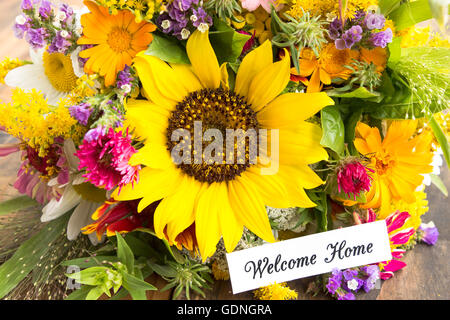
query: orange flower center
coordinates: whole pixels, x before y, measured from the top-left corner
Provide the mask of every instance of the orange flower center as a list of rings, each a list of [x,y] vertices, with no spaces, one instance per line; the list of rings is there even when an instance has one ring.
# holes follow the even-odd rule
[[[395,166],[395,160],[392,159],[388,156],[384,157],[376,157],[375,168],[377,172],[378,175],[383,175],[390,169],[394,166]]]
[[[131,44],[132,38],[131,34],[125,29],[119,28],[120,27],[116,27],[112,29],[112,30],[108,35],[107,42],[111,49],[115,51],[116,52],[121,53],[131,48]]]

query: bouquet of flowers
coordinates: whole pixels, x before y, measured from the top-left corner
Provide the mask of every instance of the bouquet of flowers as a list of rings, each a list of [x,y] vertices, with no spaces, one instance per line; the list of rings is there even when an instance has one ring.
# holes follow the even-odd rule
[[[230,279],[224,253],[318,232],[385,219],[394,260],[338,271],[317,278],[318,287],[337,299],[354,299],[357,290],[371,291],[377,279],[387,280],[406,265],[400,258],[420,240],[434,245],[438,234],[436,226],[422,223],[423,216],[428,210],[425,189],[432,182],[448,193],[438,175],[443,158],[450,164],[449,88],[449,43],[445,35],[415,24],[434,18],[442,27],[448,10],[437,1],[358,0],[85,0],[79,7],[42,0],[23,0],[14,24],[15,35],[29,43],[31,61],[7,58],[0,64],[0,81],[13,88],[11,101],[0,102],[0,129],[17,139],[17,143],[0,146],[1,157],[19,151],[22,160],[14,187],[24,196],[1,203],[2,213],[19,212],[11,219],[0,222],[8,228],[19,228],[17,241],[2,241],[0,275],[0,298],[94,299],[131,297],[144,300],[148,290],[158,290],[149,278],[156,273],[168,282],[162,291],[172,289],[174,298],[195,293],[203,296],[216,280]],[[298,294],[283,283],[255,290],[255,299],[295,299]]]

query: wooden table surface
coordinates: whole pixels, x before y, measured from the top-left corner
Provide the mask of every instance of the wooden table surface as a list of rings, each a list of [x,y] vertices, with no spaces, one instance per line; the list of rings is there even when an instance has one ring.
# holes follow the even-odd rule
[[[450,299],[449,245],[450,241],[449,234],[450,229],[449,218],[449,199],[444,197],[434,186],[430,186],[427,190],[429,205],[429,211],[422,220],[426,222],[433,220],[438,228],[440,233],[439,239],[436,245],[431,247],[420,243],[412,250],[407,252],[403,259],[408,265],[405,269],[395,273],[394,278],[382,282],[381,289],[373,290],[367,294],[358,294],[356,299],[383,299],[387,300],[396,299],[433,299],[446,300]],[[29,57],[27,44],[24,40],[16,39],[12,30],[14,19],[19,13],[21,0],[0,0],[0,38],[2,42],[0,49],[0,60],[6,57],[26,59]],[[19,193],[12,187],[20,161],[18,153],[0,159],[0,201],[7,199]],[[207,292],[207,299],[240,300],[246,300],[254,298],[250,292],[233,295],[229,281],[216,281],[213,289]],[[310,280],[309,278],[288,282],[289,286],[296,289],[299,293],[299,299],[330,299],[323,295],[312,297],[305,293]],[[148,299],[171,299],[171,291],[164,292],[148,292]],[[443,166],[441,177],[450,191],[450,174],[447,168]],[[10,88],[0,84],[0,99],[9,100]],[[166,281],[156,276],[151,276],[151,283],[162,289]],[[0,134],[0,143],[10,143],[15,139],[4,134]],[[74,5],[81,5],[81,0],[66,0],[65,2]],[[201,299],[197,295],[193,299]]]

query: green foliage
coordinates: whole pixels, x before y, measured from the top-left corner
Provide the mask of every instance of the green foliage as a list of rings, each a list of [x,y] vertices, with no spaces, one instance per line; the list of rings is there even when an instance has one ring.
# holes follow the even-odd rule
[[[445,159],[448,166],[450,167],[450,145],[445,134],[433,116],[432,116],[428,118],[428,122],[436,139],[441,147]]]
[[[19,196],[15,198],[4,201],[0,203],[0,216],[3,215],[20,210],[26,209],[32,207],[39,205],[40,204],[33,199],[25,195],[23,196]]]
[[[111,298],[111,288],[115,295],[121,286],[136,300],[146,300],[146,291],[151,290],[156,290],[156,287],[146,282],[145,282],[143,274],[141,270],[145,265],[136,265],[133,252],[123,237],[116,231],[117,247],[117,257],[104,257],[92,258],[97,265],[93,265],[93,263],[78,265],[79,267],[88,265],[89,267],[79,272],[71,274],[66,274],[66,276],[73,279],[78,283],[88,286],[89,290],[85,289],[82,293],[74,293],[75,297],[84,296],[86,300],[97,300],[103,293]],[[70,260],[65,262],[66,265],[77,265],[80,259]],[[67,299],[74,299],[72,295]]]
[[[219,19],[215,18],[214,21],[214,30],[209,32],[209,38],[218,60],[219,64],[226,62],[231,63],[235,63],[241,54],[244,46],[246,42],[250,39],[250,35],[244,34],[239,33],[232,28],[223,21]]]
[[[190,291],[192,290],[204,297],[206,297],[202,289],[209,288],[208,282],[212,283],[212,280],[210,276],[210,270],[208,266],[196,262],[185,256],[183,264],[172,261],[166,261],[161,265],[149,261],[149,265],[154,272],[158,274],[169,283],[160,291],[164,291],[174,287],[173,299],[175,299],[184,291],[188,300],[190,297]]]
[[[66,214],[52,221],[45,225],[40,232],[23,243],[10,259],[0,266],[0,298],[2,298],[17,286],[38,264],[41,258],[52,248],[52,244],[65,230],[70,214]]]
[[[176,38],[163,36],[153,32],[153,39],[145,54],[157,57],[164,61],[171,63],[190,64],[186,51],[186,50],[181,41],[177,40]]]
[[[345,130],[343,121],[340,113],[338,109],[334,106],[329,106],[321,109],[321,122],[323,134],[320,142],[322,146],[329,148],[334,151],[339,155],[341,155],[345,148],[344,140],[345,138]]]

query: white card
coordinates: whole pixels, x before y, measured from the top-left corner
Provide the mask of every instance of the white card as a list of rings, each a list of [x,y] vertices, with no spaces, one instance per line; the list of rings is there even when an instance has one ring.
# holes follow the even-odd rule
[[[268,244],[227,254],[227,258],[233,293],[234,294],[273,284],[330,272],[335,268],[344,269],[385,261],[392,259],[390,245],[385,220],[348,227]]]

